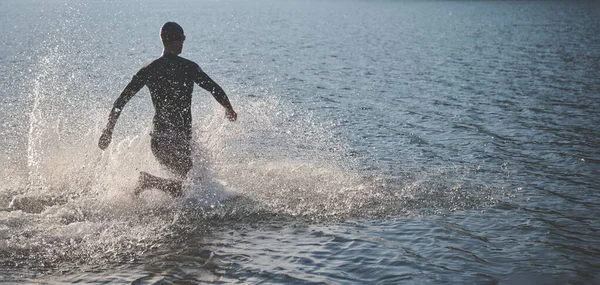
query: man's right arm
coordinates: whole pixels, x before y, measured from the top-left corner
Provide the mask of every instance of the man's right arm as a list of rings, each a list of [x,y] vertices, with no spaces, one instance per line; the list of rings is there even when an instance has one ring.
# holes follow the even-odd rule
[[[107,148],[111,141],[112,137],[113,130],[120,115],[121,111],[127,103],[145,84],[145,82],[139,71],[128,84],[114,103],[108,119],[108,122],[99,140],[98,144],[99,148],[103,150]]]

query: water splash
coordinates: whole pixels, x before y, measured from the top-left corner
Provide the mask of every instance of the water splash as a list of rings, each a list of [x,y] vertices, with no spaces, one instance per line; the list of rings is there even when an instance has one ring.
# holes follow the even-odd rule
[[[106,71],[114,77],[111,82],[89,81],[90,75],[98,73],[94,65],[81,66],[81,62],[93,62],[95,56],[85,51],[85,45],[70,38],[56,37],[76,28],[83,17],[75,12],[75,17],[58,27],[35,62],[35,74],[31,79],[29,122],[24,122],[27,135],[26,178],[7,175],[0,199],[6,206],[0,213],[0,261],[13,266],[73,268],[82,265],[127,262],[169,242],[175,236],[249,224],[282,220],[286,222],[322,222],[403,217],[417,213],[467,209],[493,203],[496,191],[463,178],[472,174],[471,169],[451,168],[424,173],[412,172],[390,178],[359,171],[363,167],[334,120],[323,120],[299,104],[289,103],[277,88],[264,89],[231,82],[223,82],[239,114],[239,121],[233,124],[224,121],[222,108],[215,103],[196,99],[207,94],[195,91],[195,165],[186,184],[186,196],[176,201],[158,190],[145,191],[138,199],[131,196],[139,171],[148,171],[158,175],[169,175],[155,162],[149,147],[149,120],[152,110],[147,93],[143,90],[127,106],[117,126],[113,143],[104,153],[97,148],[97,141],[109,110],[104,96],[116,97],[122,71],[114,68]],[[12,169],[21,165],[7,165]]]
[[[326,222],[365,218],[388,218],[423,213],[423,208],[435,211],[467,209],[493,202],[493,191],[484,187],[475,187],[462,178],[450,178],[455,175],[466,175],[468,170],[456,168],[429,174],[414,174],[396,180],[362,175],[356,166],[357,162],[342,139],[336,135],[335,124],[318,120],[308,111],[303,111],[273,94],[262,97],[246,97],[239,93],[232,97],[239,107],[240,121],[230,125],[223,117],[223,110],[214,103],[196,105],[195,136],[195,165],[186,184],[186,196],[177,201],[157,190],[146,191],[138,198],[131,196],[139,171],[148,171],[161,175],[168,175],[153,158],[149,146],[149,128],[125,131],[116,134],[112,145],[104,152],[97,149],[96,144],[105,114],[91,109],[85,116],[93,119],[79,125],[81,132],[77,137],[69,136],[59,123],[45,123],[57,118],[64,122],[73,122],[80,119],[78,114],[56,111],[56,101],[43,96],[33,103],[28,162],[33,177],[12,199],[8,211],[0,212],[3,232],[0,256],[31,265],[51,264],[70,265],[109,263],[119,259],[125,262],[169,241],[173,236],[200,229],[204,232],[213,229],[280,220],[288,222]],[[64,92],[59,95],[67,98],[70,93]],[[148,125],[138,119],[140,125]]]

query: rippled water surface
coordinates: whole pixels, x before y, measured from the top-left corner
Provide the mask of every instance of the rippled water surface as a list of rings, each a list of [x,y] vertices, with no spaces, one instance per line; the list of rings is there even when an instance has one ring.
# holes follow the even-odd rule
[[[89,283],[178,284],[201,283],[282,284],[600,284],[600,39],[600,6],[594,1],[174,1],[1,1],[0,108],[0,283]],[[186,182],[186,196],[176,200],[152,189],[135,198],[132,193],[140,170],[168,176],[151,155],[148,137],[153,110],[146,88],[127,104],[116,128],[112,145],[104,153],[95,146],[113,102],[136,71],[162,53],[157,30],[168,20],[182,24],[187,37],[182,56],[195,61],[225,89],[239,115],[238,122],[228,124],[219,105],[204,91],[196,87],[194,101],[195,166]]]

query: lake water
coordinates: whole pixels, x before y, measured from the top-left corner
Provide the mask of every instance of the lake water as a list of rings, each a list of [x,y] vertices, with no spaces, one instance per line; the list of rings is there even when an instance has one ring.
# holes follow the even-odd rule
[[[2,52],[0,56],[0,283],[28,283],[191,284],[195,283],[296,284],[600,284],[600,4],[595,1],[266,1],[31,1],[0,1]],[[158,30],[167,20],[181,23],[187,36],[182,56],[196,62],[225,89],[240,117],[236,123],[226,122],[223,109],[202,88],[196,88],[194,98],[195,166],[186,182],[186,196],[175,200],[154,189],[135,197],[131,196],[140,170],[168,176],[151,155],[148,137],[153,110],[146,88],[128,103],[117,125],[111,146],[104,152],[95,146],[114,100],[138,69],[162,54]]]

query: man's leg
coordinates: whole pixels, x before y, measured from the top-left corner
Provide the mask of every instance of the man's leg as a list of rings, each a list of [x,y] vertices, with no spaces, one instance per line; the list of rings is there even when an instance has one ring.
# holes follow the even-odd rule
[[[153,188],[159,189],[175,197],[182,196],[182,184],[187,174],[192,167],[191,148],[189,140],[185,139],[174,140],[170,138],[152,137],[151,142],[151,148],[153,153],[159,162],[177,175],[180,179],[169,179],[157,177],[145,172],[141,172],[138,185],[134,192],[137,195],[146,189]]]
[[[182,185],[183,181],[181,180],[161,178],[153,175],[146,172],[140,172],[138,184],[134,192],[135,195],[139,195],[143,191],[147,189],[153,188],[161,190],[169,194],[174,197],[178,197],[182,195]]]

